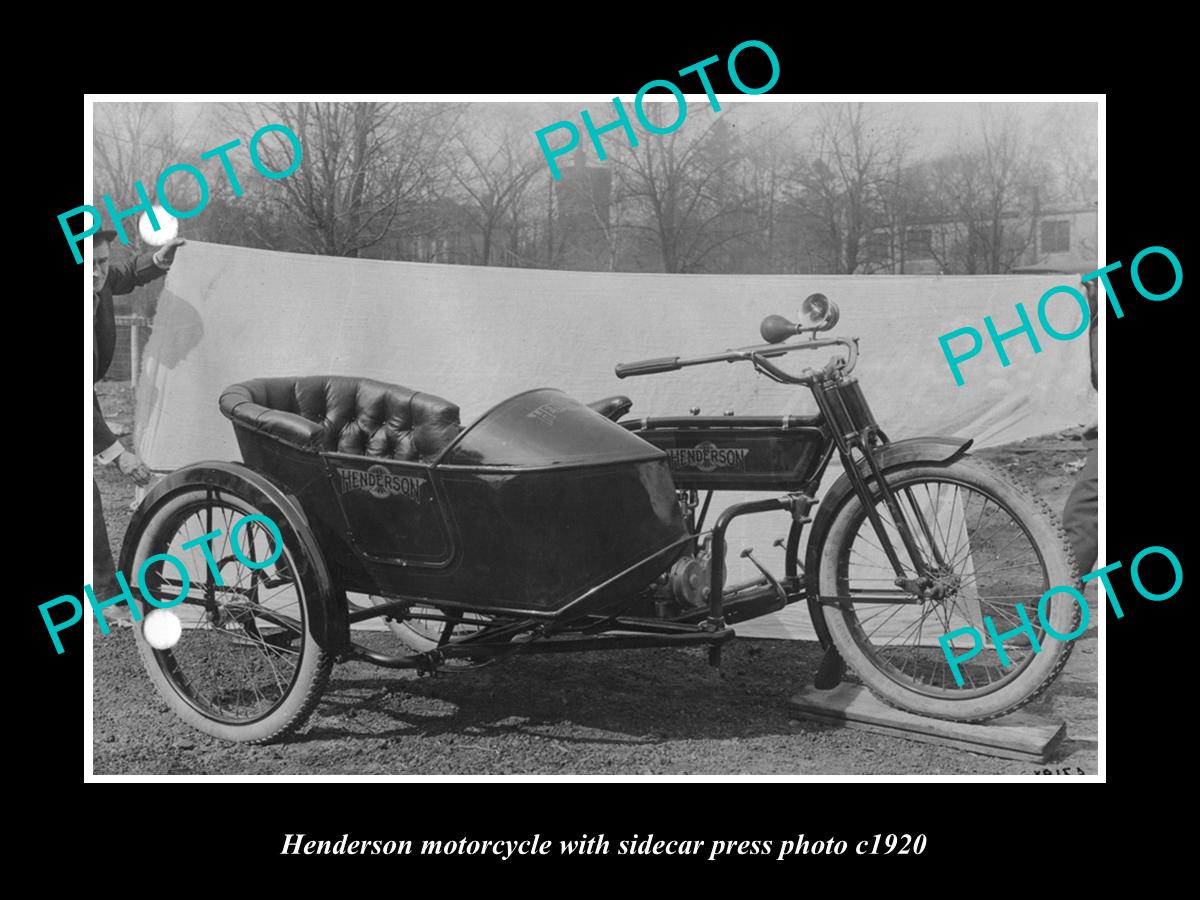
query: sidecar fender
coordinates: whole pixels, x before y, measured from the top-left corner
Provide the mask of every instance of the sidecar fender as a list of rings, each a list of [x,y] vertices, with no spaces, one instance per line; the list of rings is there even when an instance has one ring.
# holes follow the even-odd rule
[[[308,583],[314,586],[316,595],[307,608],[315,641],[325,652],[340,653],[349,643],[349,629],[347,605],[332,577],[306,515],[296,499],[263,473],[237,462],[207,461],[187,465],[169,474],[150,490],[132,517],[122,546],[118,567],[132,580],[137,574],[130,571],[141,535],[165,503],[182,491],[199,487],[207,487],[231,494],[251,503],[278,526],[286,545],[296,548],[297,577],[307,577]]]
[[[833,484],[821,500],[809,535],[805,557],[805,585],[809,612],[822,647],[828,649],[832,644],[818,598],[817,574],[820,549],[824,544],[835,514],[847,497],[855,492],[847,473],[843,473]],[[903,465],[915,463],[950,463],[964,455],[973,443],[973,439],[934,436],[913,438],[894,442],[875,450],[874,454],[881,470],[885,472]],[[860,461],[859,470],[869,485],[873,479],[873,474],[865,461]]]

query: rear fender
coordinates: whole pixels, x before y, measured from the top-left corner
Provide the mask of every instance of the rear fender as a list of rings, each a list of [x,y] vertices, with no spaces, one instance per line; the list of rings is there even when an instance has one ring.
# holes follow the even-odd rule
[[[843,472],[822,498],[809,535],[805,561],[805,585],[809,613],[822,647],[828,649],[832,644],[819,601],[818,578],[819,551],[823,546],[836,513],[848,496],[854,493],[854,487],[847,474]],[[973,439],[945,437],[918,437],[894,442],[872,450],[881,470],[885,473],[898,467],[915,463],[948,464],[962,457],[973,443]],[[865,460],[859,462],[859,470],[869,487],[875,478]]]
[[[348,609],[342,592],[332,580],[320,548],[314,537],[307,517],[296,500],[266,475],[237,462],[207,461],[184,466],[168,475],[151,489],[134,514],[127,530],[120,554],[119,569],[132,580],[137,574],[130,571],[137,545],[145,528],[163,505],[173,496],[184,490],[204,486],[223,490],[251,503],[269,517],[278,526],[286,544],[298,548],[297,577],[305,577],[315,586],[317,595],[307,611],[312,618],[312,632],[319,647],[330,653],[340,653],[349,647]]]

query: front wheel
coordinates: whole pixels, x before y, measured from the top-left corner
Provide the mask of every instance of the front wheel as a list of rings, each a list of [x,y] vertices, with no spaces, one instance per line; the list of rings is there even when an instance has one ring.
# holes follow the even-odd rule
[[[919,597],[911,585],[920,581],[885,503],[876,491],[872,500],[904,570],[901,586],[859,496],[852,492],[837,509],[819,553],[817,579],[824,618],[835,646],[866,686],[891,705],[926,716],[972,722],[996,718],[1020,708],[1046,689],[1066,664],[1073,642],[1048,635],[1037,614],[1039,600],[1050,587],[1079,585],[1070,545],[1050,508],[989,463],[968,456],[946,465],[915,463],[887,471],[885,476],[928,569]],[[1069,594],[1057,593],[1045,604],[1045,618],[1057,634],[1073,634],[1080,620],[1081,608]],[[967,631],[952,640],[951,654],[964,657],[977,645],[979,653],[957,664],[961,685],[937,638],[966,627],[983,636],[978,644]],[[1032,641],[1027,633],[1006,634],[1021,626],[1016,604],[1022,604],[1035,633]],[[998,647],[985,629],[984,618],[989,616],[1002,640]]]

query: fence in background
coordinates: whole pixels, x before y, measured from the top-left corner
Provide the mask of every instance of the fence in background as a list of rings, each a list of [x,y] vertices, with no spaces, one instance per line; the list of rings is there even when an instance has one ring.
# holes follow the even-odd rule
[[[115,319],[117,336],[113,359],[104,380],[111,381],[135,381],[141,370],[143,353],[152,331],[152,319],[146,316],[134,315],[116,315]]]

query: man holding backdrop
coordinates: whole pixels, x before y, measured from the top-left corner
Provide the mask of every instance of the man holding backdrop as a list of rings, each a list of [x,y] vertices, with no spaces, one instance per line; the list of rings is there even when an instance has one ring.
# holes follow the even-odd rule
[[[100,230],[93,236],[93,384],[105,376],[113,359],[116,343],[116,329],[112,298],[114,294],[125,294],[164,275],[173,261],[176,250],[185,241],[175,238],[153,252],[148,252],[115,264],[110,261],[111,241],[117,236],[114,230]],[[108,427],[93,388],[93,451],[97,462],[108,466],[115,461],[120,471],[141,486],[149,483],[150,471],[134,452],[125,448]],[[93,480],[93,544],[94,566],[92,587],[98,602],[120,594],[98,487]],[[123,603],[105,609],[106,620],[122,624],[132,624],[131,614]]]

